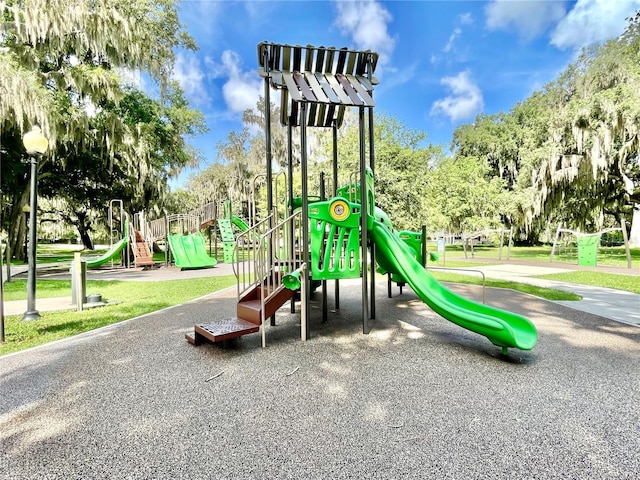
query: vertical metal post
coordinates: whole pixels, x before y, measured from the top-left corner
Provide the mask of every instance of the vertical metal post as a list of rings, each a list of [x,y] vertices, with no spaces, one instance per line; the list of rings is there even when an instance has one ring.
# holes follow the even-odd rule
[[[421,233],[421,237],[422,241],[421,243],[422,265],[425,269],[427,265],[427,244],[426,225],[422,225]]]
[[[292,136],[293,134],[292,123],[295,119],[289,115],[287,127],[287,173],[288,207],[288,215],[290,218],[294,211],[293,202],[293,141]],[[294,261],[294,266],[297,259],[295,258],[294,227],[294,221],[292,220],[289,226],[289,254]],[[291,300],[290,305],[290,309],[291,313],[295,313],[295,302],[296,296],[294,295]],[[304,296],[301,291],[301,295]]]
[[[322,281],[322,321],[323,323],[328,320],[327,287],[327,282],[324,278]],[[320,198],[322,202],[326,199],[325,184],[325,174],[322,170],[320,173],[320,183],[319,187],[320,191]],[[329,239],[329,241],[333,241],[333,239]]]
[[[368,252],[367,245],[368,241],[367,228],[368,213],[366,179],[366,170],[365,133],[364,129],[365,125],[365,114],[364,107],[359,107],[359,157],[360,179],[361,229],[361,258],[362,280],[362,311],[363,333],[367,334],[370,332],[369,319],[369,306],[367,270],[368,264]]]
[[[306,114],[306,101],[300,104],[300,128],[301,162],[302,206],[302,261],[309,266],[309,238],[308,193],[307,160]],[[305,312],[309,312],[309,291],[308,284],[309,280],[308,269],[305,269],[303,280],[306,285],[305,293],[301,300],[302,308]],[[306,321],[306,338],[309,338],[309,323]]]
[[[76,308],[78,312],[83,311],[83,305],[85,300],[84,295],[85,287],[84,289],[83,281],[82,262],[80,252],[74,252],[74,255],[72,273],[73,277],[72,282],[72,286],[74,289],[74,297],[76,301]]]
[[[270,91],[270,87],[269,83],[270,79],[269,48],[265,48],[264,66],[265,72],[264,95],[265,140],[266,160],[267,205],[267,212],[271,213],[273,207],[272,176],[272,156],[271,133]]]
[[[332,166],[333,196],[335,197],[337,193],[338,177],[338,146],[337,125],[335,119],[332,124],[333,143],[332,162]],[[339,310],[339,304],[340,292],[339,281],[337,278],[335,281],[335,288],[334,292],[335,300],[335,311]]]
[[[28,321],[40,318],[40,315],[36,308],[36,263],[37,229],[36,225],[37,203],[37,178],[38,162],[37,158],[34,154],[31,158],[30,201],[29,230],[28,253],[28,267],[27,290],[27,310],[24,314],[22,320]]]
[[[560,223],[557,228],[555,237],[550,256],[550,263],[552,263],[554,258],[556,246],[558,242],[561,232],[561,228],[562,224]]]
[[[305,342],[308,338],[309,329],[308,322],[308,313],[307,306],[303,300],[301,303],[301,339]],[[301,299],[307,298],[308,294],[308,286],[306,281],[307,273],[307,264],[302,264],[300,273],[302,281],[301,282]]]
[[[625,245],[625,251],[627,263],[627,268],[631,269],[632,267],[632,262],[630,250],[627,230],[626,226],[626,222],[624,218],[621,218],[621,224],[623,236],[623,240]]]
[[[375,245],[372,241],[370,247],[371,282],[370,289],[370,315],[371,319],[375,319],[376,315],[375,300],[375,274],[376,270]],[[368,108],[368,118],[369,126],[368,130],[369,136],[369,165],[375,176],[375,160],[374,137],[374,126],[373,107]],[[368,76],[369,80],[372,81],[372,70],[373,60],[371,55],[369,55]],[[373,99],[373,90],[369,92],[369,93]],[[371,205],[372,209],[374,209],[374,205]],[[373,215],[373,211],[370,213]]]

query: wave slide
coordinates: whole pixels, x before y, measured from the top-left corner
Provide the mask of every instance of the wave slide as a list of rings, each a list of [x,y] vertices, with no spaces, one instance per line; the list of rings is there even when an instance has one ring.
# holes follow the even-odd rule
[[[116,243],[111,246],[109,250],[102,255],[96,258],[92,259],[87,259],[85,260],[87,267],[91,268],[100,266],[116,258],[120,253],[128,244],[128,240],[126,236]]]
[[[249,227],[247,223],[242,219],[236,216],[232,216],[231,220],[233,224],[237,227],[243,232],[249,230]]]
[[[537,331],[534,325],[526,318],[517,314],[475,302],[460,296],[449,290],[437,281],[414,257],[409,247],[383,223],[373,220],[373,227],[370,232],[376,247],[376,260],[385,271],[396,274],[404,278],[418,296],[432,309],[446,319],[462,327],[485,336],[494,344],[502,348],[502,353],[506,354],[509,347],[517,348],[523,350],[531,350],[537,344]]]
[[[200,232],[194,234],[182,235],[168,235],[169,244],[176,266],[182,269],[205,268],[217,265],[217,260],[209,255],[206,250],[204,238]]]

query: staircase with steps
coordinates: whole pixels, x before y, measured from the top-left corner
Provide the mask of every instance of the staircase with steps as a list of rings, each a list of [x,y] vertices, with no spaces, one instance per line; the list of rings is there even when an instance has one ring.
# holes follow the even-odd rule
[[[285,288],[282,284],[273,290],[265,286],[257,285],[238,300],[235,318],[219,320],[208,323],[195,325],[193,335],[186,334],[185,339],[194,345],[199,345],[204,341],[221,342],[259,331],[262,320],[261,297],[262,289],[265,298],[264,309],[264,319],[272,317],[281,306],[288,300],[292,298],[295,292]]]
[[[154,262],[152,254],[147,244],[139,231],[136,230],[134,238],[135,238],[135,242],[131,246],[135,261],[135,266],[153,266]]]
[[[272,214],[237,235],[234,242],[229,241],[234,253],[237,245],[243,245],[247,250],[241,255],[233,255],[232,262],[237,281],[238,298],[235,317],[195,325],[193,334],[186,334],[185,339],[195,346],[207,341],[217,343],[260,331],[262,335],[262,346],[266,347],[266,328],[260,329],[265,319],[273,318],[276,312],[288,300],[292,298],[296,292],[285,287],[282,283],[283,276],[289,274],[300,266],[300,259],[295,256],[296,252],[294,246],[300,243],[303,231],[300,212],[295,213],[273,226],[278,213],[274,210]],[[217,224],[232,237],[231,221],[227,217]]]

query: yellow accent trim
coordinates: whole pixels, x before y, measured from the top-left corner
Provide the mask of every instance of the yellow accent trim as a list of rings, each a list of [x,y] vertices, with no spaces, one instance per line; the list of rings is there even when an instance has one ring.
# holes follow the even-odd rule
[[[337,200],[331,204],[329,211],[332,218],[337,221],[342,221],[346,219],[350,214],[350,209],[348,204],[343,200]]]

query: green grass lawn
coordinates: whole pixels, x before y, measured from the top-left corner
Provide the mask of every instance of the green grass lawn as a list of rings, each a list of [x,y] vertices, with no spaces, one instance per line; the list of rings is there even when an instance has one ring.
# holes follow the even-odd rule
[[[5,323],[5,343],[0,344],[0,354],[6,354],[67,337],[185,302],[232,285],[236,283],[234,276],[224,276],[190,279],[154,282],[87,281],[87,294],[98,293],[102,295],[103,300],[112,303],[104,307],[88,309],[81,312],[70,311],[58,312],[41,312],[42,318],[36,321],[24,322],[21,315],[7,317]],[[37,290],[38,298],[70,296],[70,281],[50,280],[38,280]],[[26,295],[26,280],[15,280],[5,285],[5,300],[25,299]]]
[[[640,294],[640,276],[623,275],[592,271],[574,271],[570,272],[542,275],[536,278],[561,281],[571,283],[595,286],[603,287],[627,291],[634,293]]]

